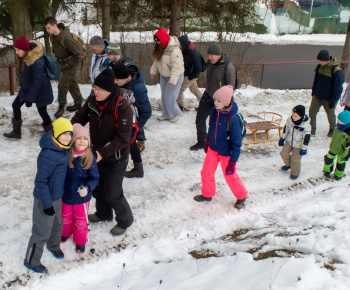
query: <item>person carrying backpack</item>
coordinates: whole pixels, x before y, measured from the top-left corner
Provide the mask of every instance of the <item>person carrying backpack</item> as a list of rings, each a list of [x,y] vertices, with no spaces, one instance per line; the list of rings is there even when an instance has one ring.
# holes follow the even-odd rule
[[[238,161],[242,144],[242,130],[239,117],[235,116],[238,112],[238,107],[233,98],[234,91],[232,86],[228,85],[221,88],[216,91],[213,96],[215,106],[209,122],[209,128],[204,147],[206,155],[201,173],[202,187],[202,195],[198,195],[193,198],[198,202],[211,201],[216,192],[215,174],[218,164],[220,163],[226,181],[237,200],[234,207],[238,209],[244,208],[246,199],[248,192],[237,173],[237,161]],[[231,124],[230,131],[227,133],[227,119],[231,117]]]
[[[213,96],[216,91],[223,86],[231,85],[235,90],[236,86],[236,72],[230,58],[225,54],[223,54],[220,45],[216,43],[210,45],[208,52],[208,58],[209,60],[207,66],[207,80],[206,89],[200,101],[196,117],[197,140],[196,144],[190,147],[190,150],[198,150],[203,149],[205,143],[206,129],[206,121],[211,111],[214,106]]]
[[[73,124],[78,123],[84,126],[89,123],[90,136],[93,150],[96,154],[97,158],[97,165],[100,177],[99,183],[96,188],[92,191],[92,195],[96,200],[96,213],[88,215],[89,221],[93,223],[113,220],[113,210],[117,223],[110,231],[113,236],[122,235],[133,222],[133,217],[132,212],[123,192],[122,184],[128,162],[128,158],[130,150],[130,139],[133,122],[133,113],[128,101],[121,95],[120,91],[115,85],[115,77],[112,69],[105,69],[96,78],[93,86],[94,94],[88,98],[82,108],[76,113],[72,119]]]
[[[332,137],[333,132],[336,125],[336,121],[335,110],[337,103],[341,96],[343,88],[343,74],[338,64],[337,59],[329,55],[328,50],[321,50],[317,56],[318,65],[315,70],[315,75],[312,90],[312,99],[309,110],[309,113],[311,125],[311,136],[316,136],[316,117],[322,105],[326,113],[329,124],[329,131],[327,135],[328,137]]]
[[[69,29],[65,27],[62,23],[57,24],[57,20],[53,17],[49,16],[44,23],[46,31],[50,34],[50,38],[52,43],[52,50],[61,66],[62,75],[58,84],[58,101],[59,107],[54,116],[58,118],[62,116],[64,112],[67,99],[68,90],[74,100],[74,105],[66,107],[67,111],[75,111],[81,108],[83,100],[76,77],[83,54],[82,45],[76,41]]]
[[[197,81],[199,77],[199,73],[203,71],[201,61],[201,55],[196,49],[193,43],[189,39],[187,35],[183,35],[178,38],[180,43],[180,47],[183,55],[185,72],[184,73],[184,79],[182,84],[180,90],[177,100],[178,105],[183,112],[184,108],[184,97],[183,92],[188,88],[190,89],[191,93],[195,95],[199,102],[202,97],[203,93],[198,89]]]
[[[51,119],[47,112],[47,106],[53,102],[53,94],[50,81],[45,71],[45,63],[43,57],[43,47],[39,42],[31,40],[30,42],[24,35],[17,39],[14,43],[17,61],[19,63],[20,79],[20,88],[16,97],[12,104],[13,112],[12,124],[13,128],[12,132],[3,134],[7,138],[21,139],[21,129],[22,123],[21,112],[21,108],[25,103],[27,107],[32,107],[32,103],[36,104],[38,112],[43,121],[42,126],[45,132],[49,131],[52,127],[51,123],[52,123]]]

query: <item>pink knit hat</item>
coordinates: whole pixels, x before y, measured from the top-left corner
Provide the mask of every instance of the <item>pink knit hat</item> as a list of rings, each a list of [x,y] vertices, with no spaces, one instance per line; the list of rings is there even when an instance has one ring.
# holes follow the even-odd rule
[[[213,98],[218,100],[226,106],[229,106],[230,102],[231,103],[234,92],[233,88],[231,85],[227,85],[222,87],[215,92]]]
[[[75,123],[73,126],[73,135],[71,139],[71,144],[75,144],[73,143],[80,137],[86,137],[88,140],[88,146],[90,146],[90,137],[89,128],[85,127],[78,123]]]

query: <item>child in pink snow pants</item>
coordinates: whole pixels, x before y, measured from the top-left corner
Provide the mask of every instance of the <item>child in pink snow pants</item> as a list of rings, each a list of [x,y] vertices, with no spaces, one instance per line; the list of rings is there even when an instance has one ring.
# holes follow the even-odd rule
[[[210,113],[209,128],[205,143],[204,149],[207,155],[206,156],[201,173],[202,187],[202,195],[195,196],[194,199],[199,202],[207,201],[211,201],[212,197],[216,194],[215,174],[218,164],[220,163],[226,181],[237,200],[235,208],[240,209],[244,208],[246,199],[248,192],[237,173],[237,168],[236,163],[239,157],[242,144],[242,131],[239,117],[236,115],[238,111],[238,106],[233,100],[233,87],[229,85],[222,87],[213,94],[214,102],[215,106]]]
[[[71,142],[71,146],[69,150],[69,158],[68,169],[65,184],[65,190],[62,199],[62,220],[63,224],[62,237],[62,242],[65,242],[69,236],[73,235],[73,240],[76,245],[76,252],[80,254],[84,253],[87,240],[87,235],[88,231],[86,217],[88,213],[92,192],[99,182],[99,175],[96,163],[96,158],[94,157],[90,148],[90,138],[89,129],[79,124],[73,124],[73,136]]]

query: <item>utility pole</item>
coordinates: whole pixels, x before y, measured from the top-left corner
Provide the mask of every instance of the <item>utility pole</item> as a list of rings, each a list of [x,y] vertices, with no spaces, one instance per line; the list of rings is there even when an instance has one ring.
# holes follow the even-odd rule
[[[347,30],[346,37],[343,49],[342,58],[341,60],[343,61],[347,61],[349,60],[349,56],[350,38],[350,16],[349,18]],[[343,73],[345,79],[346,75],[348,66],[348,63],[341,63],[341,65],[340,66]]]

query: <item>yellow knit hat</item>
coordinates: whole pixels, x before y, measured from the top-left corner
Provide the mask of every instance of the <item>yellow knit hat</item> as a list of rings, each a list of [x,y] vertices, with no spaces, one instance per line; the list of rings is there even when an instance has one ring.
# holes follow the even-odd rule
[[[69,147],[70,146],[66,146],[58,142],[58,139],[60,135],[66,132],[72,132],[73,134],[73,127],[70,121],[69,120],[62,117],[61,117],[52,123],[53,129],[53,137],[55,142],[59,147],[68,149]]]

